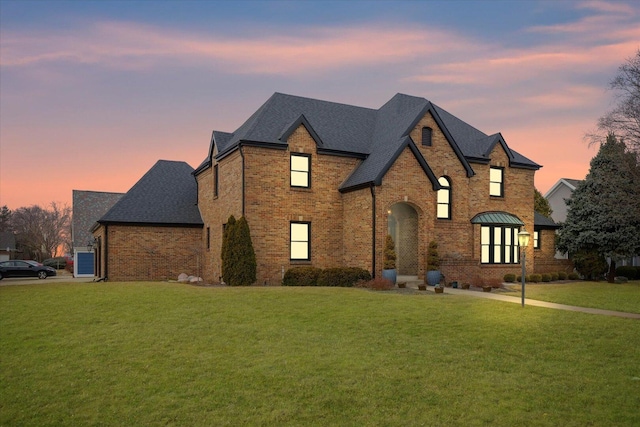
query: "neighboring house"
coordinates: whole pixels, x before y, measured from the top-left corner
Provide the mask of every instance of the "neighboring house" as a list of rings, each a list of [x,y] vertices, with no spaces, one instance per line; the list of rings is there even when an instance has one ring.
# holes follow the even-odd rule
[[[94,239],[91,230],[94,225],[125,193],[118,193],[90,191],[72,190],[72,242],[74,262],[74,276],[79,277],[91,277],[95,275],[95,252],[93,252]]]
[[[547,200],[552,210],[552,218],[557,223],[562,223],[566,220],[568,209],[566,201],[572,197],[573,192],[582,181],[573,179],[562,178],[557,182],[548,190],[544,196]],[[629,259],[619,262],[619,266],[631,265],[634,266],[640,266],[640,256],[636,256]],[[557,252],[555,256],[556,259],[568,259],[568,254],[564,254]]]
[[[566,178],[562,178],[557,182],[548,190],[544,196],[547,200],[552,210],[551,218],[557,223],[562,223],[566,220],[568,209],[566,202],[566,200],[571,198],[573,192],[581,180],[578,180]]]
[[[16,246],[15,235],[11,232],[0,232],[0,261],[5,261],[10,260],[15,258],[11,255],[16,253]]]
[[[191,273],[199,272],[201,266],[203,225],[197,202],[197,185],[192,174],[193,168],[184,162],[160,160],[116,203],[97,222],[92,230],[96,242],[94,246],[96,261],[96,277],[114,280],[149,280],[175,278],[182,272]]]
[[[295,266],[311,265],[319,267],[355,266],[364,268],[379,276],[383,267],[382,248],[388,232],[395,240],[399,274],[424,277],[427,244],[433,240],[438,242],[442,270],[448,280],[470,280],[476,276],[500,279],[506,272],[519,272],[519,252],[517,234],[524,226],[531,234],[534,229],[534,173],[541,166],[509,148],[501,133],[487,135],[423,98],[398,94],[379,109],[371,109],[276,93],[233,133],[213,131],[208,157],[194,172],[198,183],[198,203],[204,224],[205,280],[216,280],[221,273],[220,252],[224,225],[231,214],[247,218],[258,263],[258,284],[279,284],[284,271]],[[527,271],[534,272],[533,241],[528,248]]]

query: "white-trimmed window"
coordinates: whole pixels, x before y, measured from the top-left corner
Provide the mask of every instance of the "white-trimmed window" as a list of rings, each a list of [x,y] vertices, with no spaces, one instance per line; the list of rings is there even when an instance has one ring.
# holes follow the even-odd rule
[[[311,155],[305,154],[291,153],[290,160],[290,185],[293,187],[310,188],[311,184]]]
[[[450,182],[448,178],[443,176],[444,177],[440,177],[438,181],[442,188],[437,191],[437,219],[451,219],[451,186]]]
[[[490,196],[499,197],[504,197],[504,169],[501,167],[495,167],[491,166],[490,169]]]
[[[534,249],[540,249],[540,236],[539,231],[534,231],[533,240],[534,245]]]
[[[481,228],[481,263],[486,264],[519,264],[519,255],[518,236],[519,228],[511,226],[491,225],[483,225]]]
[[[290,259],[297,261],[310,261],[310,222],[290,222]]]

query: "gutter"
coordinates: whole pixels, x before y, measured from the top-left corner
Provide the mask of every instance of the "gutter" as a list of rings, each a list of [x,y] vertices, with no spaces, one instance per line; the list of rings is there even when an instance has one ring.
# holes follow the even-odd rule
[[[376,270],[376,201],[375,186],[372,182],[370,185],[370,190],[372,198],[372,271],[372,278],[375,278]]]

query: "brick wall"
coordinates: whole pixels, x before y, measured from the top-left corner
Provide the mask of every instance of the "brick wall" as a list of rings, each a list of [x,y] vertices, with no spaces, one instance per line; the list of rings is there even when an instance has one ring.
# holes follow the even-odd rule
[[[202,270],[202,248],[200,244],[200,239],[202,232],[199,227],[171,227],[114,225],[110,223],[107,227],[107,236],[105,241],[104,225],[94,235],[101,238],[103,243],[101,269],[105,272],[105,260],[108,264],[107,276],[110,281],[140,280],[159,280],[176,279],[181,272],[191,275],[199,275]],[[108,249],[103,245],[108,242]]]
[[[540,249],[534,249],[534,260],[535,265],[534,272],[539,274],[546,273],[550,273],[564,271],[568,273],[573,271],[573,262],[567,259],[555,259],[555,230],[540,230]]]
[[[238,218],[242,215],[243,162],[245,203],[244,210],[249,226],[258,264],[258,284],[274,285],[281,282],[282,272],[294,266],[310,264],[322,268],[344,265],[373,269],[372,251],[373,199],[370,187],[341,194],[337,189],[361,161],[356,159],[318,154],[315,142],[302,124],[289,138],[287,150],[248,146],[222,159],[219,165],[220,195],[213,199],[213,175],[209,169],[199,175],[199,205],[205,225],[201,236],[203,247],[206,242],[206,228],[210,228],[211,247],[205,252],[204,279],[216,282],[220,274],[220,251],[223,225],[231,213]],[[385,174],[381,186],[375,188],[375,274],[380,276],[383,264],[382,249],[389,226],[388,212],[399,202],[414,209],[416,255],[408,268],[423,278],[426,271],[425,258],[428,242],[437,240],[442,261],[441,269],[448,280],[471,281],[473,277],[500,278],[506,273],[518,273],[520,265],[490,266],[480,264],[480,227],[469,222],[478,213],[489,211],[505,211],[520,217],[529,232],[533,233],[533,170],[510,168],[508,156],[499,143],[490,154],[490,164],[471,164],[477,175],[470,178],[433,118],[427,113],[416,125],[410,135],[437,177],[447,176],[451,182],[452,200],[452,219],[436,219],[436,193],[412,152],[407,148]],[[290,262],[289,221],[311,221],[311,262]],[[311,189],[302,189],[290,187],[290,152],[311,154]],[[504,166],[505,197],[489,197],[489,165]],[[431,147],[421,146],[421,130],[424,125],[433,128]],[[533,242],[527,248],[527,272],[534,272]]]

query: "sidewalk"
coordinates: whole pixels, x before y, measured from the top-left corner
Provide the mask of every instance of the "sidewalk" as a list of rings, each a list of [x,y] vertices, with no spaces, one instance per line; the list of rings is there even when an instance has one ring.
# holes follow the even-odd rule
[[[640,314],[615,311],[591,308],[573,306],[548,302],[529,299],[525,299],[525,305],[564,310],[569,311],[582,312],[592,314],[612,316],[625,318],[640,319]],[[495,293],[466,290],[451,288],[445,288],[445,293],[456,295],[462,295],[496,300],[520,304],[522,303],[521,297],[508,296]],[[433,291],[433,287],[427,287],[428,291]]]

